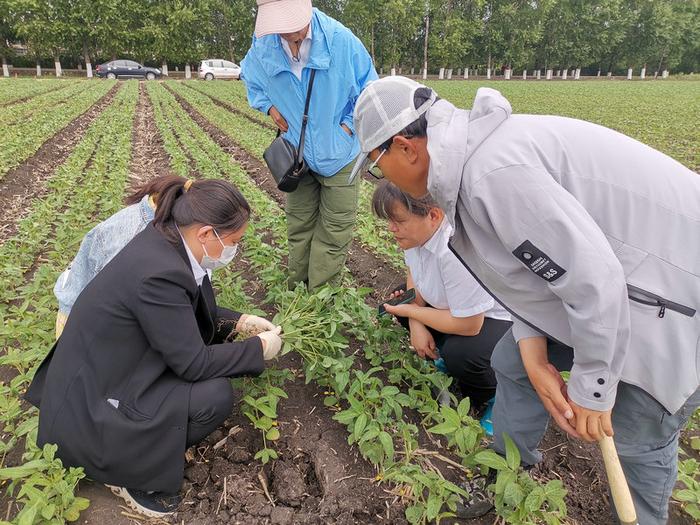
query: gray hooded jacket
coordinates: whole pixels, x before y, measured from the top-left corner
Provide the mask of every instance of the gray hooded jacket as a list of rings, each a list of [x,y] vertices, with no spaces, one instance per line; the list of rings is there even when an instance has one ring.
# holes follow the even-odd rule
[[[455,228],[450,247],[485,288],[514,315],[513,332],[516,340],[543,334],[574,348],[574,362],[568,388],[569,397],[583,408],[608,411],[614,405],[617,383],[621,380],[644,389],[674,414],[698,387],[700,358],[700,176],[669,157],[624,135],[589,122],[555,116],[513,115],[509,102],[497,91],[484,87],[478,91],[471,111],[460,110],[446,100],[438,100],[427,113],[430,162],[428,186]]]

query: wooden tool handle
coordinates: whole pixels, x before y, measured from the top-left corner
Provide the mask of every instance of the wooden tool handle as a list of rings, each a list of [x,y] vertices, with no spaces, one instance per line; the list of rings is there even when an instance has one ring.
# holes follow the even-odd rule
[[[610,488],[617,513],[622,525],[638,525],[635,509],[629,488],[623,471],[621,466],[614,442],[611,437],[605,436],[599,443],[603,458]]]

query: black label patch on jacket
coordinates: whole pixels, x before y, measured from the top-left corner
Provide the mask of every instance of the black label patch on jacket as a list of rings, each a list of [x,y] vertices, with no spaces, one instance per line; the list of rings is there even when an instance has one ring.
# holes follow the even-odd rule
[[[550,257],[533,245],[530,241],[526,240],[512,252],[512,253],[534,273],[548,282],[553,282],[566,273],[565,269],[555,263]]]

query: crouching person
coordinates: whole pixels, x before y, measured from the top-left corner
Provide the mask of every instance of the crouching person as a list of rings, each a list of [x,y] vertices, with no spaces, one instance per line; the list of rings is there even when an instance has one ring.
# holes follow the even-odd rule
[[[162,517],[175,510],[183,477],[185,449],[207,437],[230,413],[235,402],[229,378],[242,375],[258,375],[264,370],[264,360],[273,358],[281,348],[280,329],[262,318],[238,314],[217,306],[210,280],[211,271],[230,262],[246,229],[250,213],[249,205],[235,187],[223,181],[209,180],[172,185],[159,196],[154,221],[133,238],[86,286],[74,303],[63,333],[37,371],[26,398],[40,409],[37,444],[57,443],[59,456],[66,466],[82,466],[89,477],[109,485],[130,507],[150,517]],[[225,342],[233,329],[250,332],[252,328],[261,333],[239,342]]]
[[[449,375],[453,377],[462,394],[469,397],[472,407],[483,413],[496,392],[496,380],[489,360],[496,344],[511,326],[509,313],[482,288],[448,248],[451,227],[443,212],[429,195],[420,199],[413,198],[389,182],[378,186],[373,197],[373,211],[379,217],[388,221],[389,229],[404,252],[407,269],[407,281],[405,286],[395,292],[392,297],[407,289],[415,288],[416,298],[412,303],[393,306],[385,305],[387,311],[397,316],[399,320],[410,332],[412,345],[419,356],[435,360],[442,359]],[[484,423],[485,430],[489,430],[488,424]]]

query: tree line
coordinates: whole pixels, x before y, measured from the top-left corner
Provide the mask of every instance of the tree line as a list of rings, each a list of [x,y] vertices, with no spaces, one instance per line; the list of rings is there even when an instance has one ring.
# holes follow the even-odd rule
[[[313,4],[349,27],[365,44],[379,69],[435,73],[439,70],[517,71],[558,69],[617,74],[630,68],[645,68],[650,72],[691,72],[700,70],[700,0],[316,0]],[[128,58],[163,67],[184,66],[212,57],[240,61],[250,44],[256,12],[255,0],[0,0],[0,55],[4,64],[54,61],[58,70],[62,61],[70,65],[84,64],[90,72],[92,64],[115,58]],[[26,47],[27,55],[18,56],[17,49]]]

